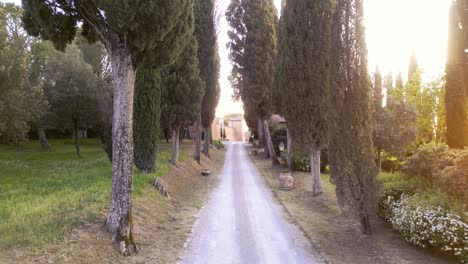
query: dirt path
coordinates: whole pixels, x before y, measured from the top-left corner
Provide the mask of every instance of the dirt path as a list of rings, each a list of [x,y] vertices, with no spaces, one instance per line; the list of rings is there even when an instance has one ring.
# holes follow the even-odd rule
[[[208,203],[202,211],[198,223],[194,229],[194,234],[180,263],[194,264],[199,263],[207,264],[240,263],[319,263],[318,258],[313,255],[308,241],[298,229],[286,221],[279,206],[272,197],[271,192],[267,189],[258,171],[246,153],[245,144],[239,143],[228,143],[225,165],[220,184],[214,191]]]

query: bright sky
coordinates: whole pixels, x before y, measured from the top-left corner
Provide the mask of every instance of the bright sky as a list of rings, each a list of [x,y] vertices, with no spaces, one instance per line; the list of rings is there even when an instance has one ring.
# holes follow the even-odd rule
[[[378,64],[384,74],[390,71],[396,73],[401,71],[405,79],[407,75],[407,70],[410,54],[413,48],[416,52],[419,63],[425,74],[425,79],[431,79],[441,76],[444,70],[446,53],[447,41],[448,16],[451,0],[364,0],[366,33],[369,56],[369,69],[373,72]],[[219,30],[219,43],[221,62],[221,71],[220,82],[222,90],[221,97],[217,111],[217,116],[223,116],[230,113],[243,113],[242,105],[231,100],[232,91],[228,78],[230,71],[230,63],[228,59],[228,53],[226,49],[228,24],[223,16]],[[219,0],[220,8],[222,15],[231,1]],[[21,0],[0,0],[2,2],[13,2],[20,4]],[[274,0],[278,9],[282,0]]]

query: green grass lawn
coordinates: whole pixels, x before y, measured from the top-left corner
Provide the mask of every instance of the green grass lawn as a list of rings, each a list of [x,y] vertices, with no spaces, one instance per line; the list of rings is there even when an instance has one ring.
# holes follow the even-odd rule
[[[83,141],[82,148],[82,158],[78,158],[71,140],[51,140],[52,150],[48,152],[42,151],[38,142],[32,141],[19,148],[11,146],[0,146],[0,249],[21,246],[36,247],[60,240],[73,226],[92,220],[107,210],[109,204],[111,184],[111,164],[108,160],[98,141],[93,139]],[[163,142],[157,162],[158,166],[157,173],[149,174],[136,174],[134,180],[134,193],[136,197],[142,195],[144,186],[151,183],[155,179],[167,173],[171,166],[169,162],[170,156],[170,146]],[[186,159],[190,156],[182,151],[190,145],[181,146],[181,160]]]

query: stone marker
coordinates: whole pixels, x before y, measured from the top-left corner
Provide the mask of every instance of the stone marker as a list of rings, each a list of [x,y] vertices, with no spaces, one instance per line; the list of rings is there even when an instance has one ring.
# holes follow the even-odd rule
[[[207,176],[211,175],[212,172],[210,170],[206,169],[204,170],[203,170],[201,174],[204,176]]]
[[[279,179],[279,188],[282,190],[288,191],[291,190],[295,188],[294,179],[291,174],[291,172],[280,172]]]

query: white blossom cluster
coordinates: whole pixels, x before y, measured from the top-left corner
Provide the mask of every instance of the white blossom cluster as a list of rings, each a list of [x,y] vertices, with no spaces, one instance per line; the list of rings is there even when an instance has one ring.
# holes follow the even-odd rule
[[[429,248],[438,251],[442,251],[450,255],[454,256],[463,263],[468,263],[468,224],[463,221],[459,215],[447,211],[440,207],[428,206],[419,206],[411,203],[411,199],[417,197],[404,195],[398,201],[392,196],[388,196],[384,203],[388,211],[385,215],[387,221],[391,223],[394,229],[398,231],[408,242],[424,248]]]

